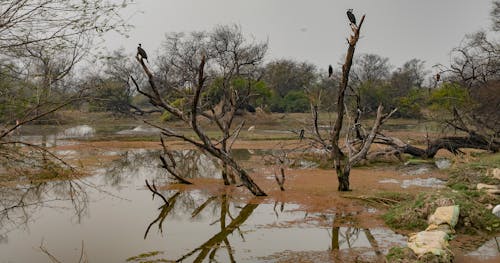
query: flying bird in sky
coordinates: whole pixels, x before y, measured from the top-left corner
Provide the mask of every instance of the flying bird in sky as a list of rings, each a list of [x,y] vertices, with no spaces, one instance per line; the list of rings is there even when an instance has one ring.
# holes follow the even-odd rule
[[[356,19],[354,14],[352,13],[353,9],[348,9],[346,13],[351,24],[352,26],[352,24],[356,25]]]
[[[138,54],[141,58],[141,60],[144,59],[149,63],[148,61],[148,57],[146,51],[142,48],[140,42],[137,48],[137,56]]]
[[[331,65],[329,65],[328,72],[328,77],[330,78],[331,77],[333,73],[333,69]]]

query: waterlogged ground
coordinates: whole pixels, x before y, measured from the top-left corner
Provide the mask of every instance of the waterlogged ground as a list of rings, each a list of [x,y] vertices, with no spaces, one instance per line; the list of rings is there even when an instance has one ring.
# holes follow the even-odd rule
[[[336,190],[336,179],[331,171],[318,168],[315,163],[305,161],[297,162],[292,169],[286,169],[285,193],[280,191],[274,179],[275,167],[266,163],[264,156],[271,154],[280,145],[280,141],[246,141],[236,144],[234,154],[251,173],[252,178],[270,195],[264,198],[254,198],[242,187],[224,187],[221,182],[219,164],[211,158],[201,154],[180,143],[170,143],[183,174],[194,182],[194,187],[171,184],[172,180],[159,165],[159,142],[100,141],[96,136],[100,132],[89,126],[77,126],[43,135],[26,135],[34,141],[42,141],[53,146],[56,153],[77,166],[85,167],[87,176],[71,180],[50,181],[28,185],[24,183],[0,187],[1,202],[10,209],[3,211],[0,218],[0,262],[51,262],[48,253],[62,262],[77,262],[83,254],[91,262],[140,262],[157,260],[195,262],[215,260],[219,262],[325,262],[382,261],[389,248],[406,244],[406,236],[394,232],[385,226],[380,218],[381,211],[351,197],[386,191],[403,191],[407,192],[436,191],[445,186],[446,174],[436,167],[446,168],[446,160],[433,164],[366,167],[353,170],[351,181],[353,192],[339,194]],[[457,245],[460,262],[495,261],[500,257],[496,238],[477,244]],[[114,134],[121,136],[154,135],[155,130],[140,126],[105,131],[107,136]],[[157,196],[152,201],[152,194],[145,186],[146,179],[155,184],[166,199],[167,203]]]

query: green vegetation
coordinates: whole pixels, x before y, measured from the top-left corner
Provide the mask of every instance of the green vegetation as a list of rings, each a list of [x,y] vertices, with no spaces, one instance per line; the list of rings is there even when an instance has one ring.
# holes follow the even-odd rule
[[[487,153],[480,153],[472,160],[467,163],[458,165],[451,170],[450,176],[447,185],[453,189],[458,190],[475,190],[478,183],[497,185],[500,185],[500,180],[494,178],[488,175],[489,170],[493,168],[500,168],[500,153],[493,154]]]
[[[385,221],[391,228],[406,230],[421,230],[427,226],[427,218],[434,211],[436,207],[453,203],[460,206],[460,217],[456,229],[459,233],[476,234],[487,234],[498,233],[500,230],[500,219],[495,216],[491,213],[491,208],[487,208],[487,204],[499,204],[500,198],[482,191],[476,190],[477,183],[482,183],[498,185],[500,181],[487,174],[488,170],[500,167],[500,153],[495,154],[479,153],[474,160],[456,165],[450,171],[450,176],[447,185],[450,187],[436,192],[418,194],[414,199],[406,200],[391,208],[384,216]]]
[[[391,192],[381,191],[383,192],[378,192],[375,196],[379,198],[389,199],[392,200],[400,202],[404,201],[408,201],[414,198],[413,197],[411,194],[404,192]]]
[[[89,102],[89,111],[110,112],[124,114],[129,111],[129,104],[132,103],[132,97],[130,94],[130,90],[127,88],[126,83],[119,81],[111,79],[106,79],[98,81],[94,82],[95,93],[94,95],[98,98],[103,98],[99,100],[93,100]]]
[[[413,251],[410,248],[406,247],[392,247],[386,256],[386,262],[391,263],[396,263],[415,262],[420,262],[418,261],[417,261],[417,257]]]
[[[280,97],[277,95],[273,95],[270,100],[270,104],[269,107],[270,111],[275,112],[307,112],[310,108],[310,104],[308,96],[303,91],[297,90],[289,91],[284,98]]]
[[[436,263],[448,263],[452,262],[452,258],[447,254],[440,255],[436,255],[430,252],[427,253],[419,257],[408,247],[392,247],[386,256],[386,262],[389,263],[427,263],[431,262]]]
[[[466,106],[466,105],[470,105],[471,101],[466,88],[462,86],[457,83],[445,83],[438,89],[433,90],[429,98],[428,103],[430,109],[437,112],[449,111],[453,109],[454,107],[458,108],[462,108]]]
[[[445,205],[455,204],[460,206],[460,216],[456,229],[459,233],[476,234],[482,234],[497,233],[500,229],[500,219],[493,215],[490,210],[486,208],[486,204],[491,201],[494,201],[495,197],[492,197],[481,191],[461,191],[447,189],[429,193],[422,193],[418,195],[412,200],[405,201],[391,208],[384,216],[385,223],[394,229],[409,230],[421,230],[427,227],[427,218],[437,207]]]

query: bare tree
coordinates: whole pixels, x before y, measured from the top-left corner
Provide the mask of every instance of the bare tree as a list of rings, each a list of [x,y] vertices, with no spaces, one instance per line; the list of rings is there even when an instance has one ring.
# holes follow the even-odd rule
[[[403,96],[407,95],[410,89],[415,88],[421,88],[424,81],[425,77],[428,73],[425,69],[425,62],[421,60],[414,58],[404,63],[402,67],[393,72],[390,80],[391,84],[394,88],[395,96]]]
[[[356,56],[356,61],[353,65],[352,74],[352,83],[357,84],[364,82],[370,82],[374,83],[379,82],[388,78],[390,74],[391,67],[389,63],[389,58],[383,57],[376,54],[361,54],[360,57]]]
[[[166,44],[167,53],[162,59],[164,76],[161,82],[157,82],[152,72],[139,55],[137,59],[147,76],[149,84],[148,90],[142,88],[132,79],[138,91],[149,99],[152,105],[165,111],[186,124],[195,132],[196,140],[187,134],[165,127],[155,125],[168,138],[180,139],[195,146],[200,150],[219,159],[223,165],[223,178],[226,185],[234,182],[229,180],[231,174],[236,174],[244,185],[255,195],[259,196],[266,195],[249,176],[247,172],[231,157],[231,148],[244,125],[244,121],[233,128],[234,117],[237,111],[252,94],[251,89],[251,84],[255,79],[255,68],[261,63],[267,48],[267,43],[247,43],[238,27],[226,27],[217,27],[210,35],[204,32],[194,33],[188,38],[182,40],[182,35],[174,35],[169,37]],[[203,120],[207,120],[218,128],[221,137],[214,141],[205,132]],[[220,90],[220,97],[216,105],[205,96],[208,87]],[[234,80],[242,80],[245,84],[242,88],[237,88]],[[174,97],[162,95],[164,94],[178,94]]]
[[[3,82],[5,74],[9,77],[0,90],[0,94],[2,105],[0,109],[0,162],[19,161],[18,157],[26,153],[19,153],[16,145],[22,145],[27,146],[36,152],[43,152],[43,156],[51,158],[56,156],[47,152],[44,147],[20,141],[10,136],[21,126],[42,119],[67,106],[86,97],[85,93],[73,87],[78,87],[70,76],[74,67],[82,58],[95,49],[92,45],[97,37],[111,30],[122,32],[128,27],[118,13],[118,9],[126,6],[130,1],[125,1],[119,4],[104,0],[88,1],[57,0],[53,1],[14,0],[12,1],[0,1],[0,70]]]
[[[500,31],[500,1],[496,0],[497,1],[493,1],[493,8],[491,12],[492,20],[492,27],[494,31]]]
[[[467,90],[469,100],[463,105],[453,105],[448,112],[439,112],[444,117],[440,120],[445,127],[455,132],[452,136],[443,136],[428,141],[425,148],[414,146],[395,138],[381,134],[377,137],[376,142],[390,146],[400,153],[404,153],[421,158],[433,158],[439,150],[443,149],[455,154],[463,153],[461,149],[468,148],[480,149],[495,152],[500,151],[500,97],[495,95],[500,92],[500,44],[496,41],[488,38],[487,32],[481,31],[467,36],[461,45],[452,51],[452,62],[450,66],[439,65],[441,72],[445,77],[445,83],[463,87]]]
[[[276,60],[269,63],[265,66],[265,70],[264,79],[270,87],[278,96],[283,97],[290,91],[297,90],[301,90],[312,85],[315,81],[317,77],[316,72],[316,67],[312,64],[305,62],[300,62],[288,59],[279,59],[281,60]]]
[[[0,1],[0,51],[12,54],[33,44],[40,45],[51,44],[55,49],[59,49],[81,43],[81,39],[92,37],[96,34],[102,34],[108,31],[113,30],[123,32],[127,27],[125,21],[117,14],[117,10],[126,6],[133,1],[127,0],[118,3],[106,0],[86,1],[58,0],[14,0],[10,1]]]
[[[91,67],[89,75],[85,78],[84,85],[88,86],[93,92],[93,99],[89,103],[90,109],[94,111],[105,111],[110,112],[116,115],[143,115],[158,112],[158,110],[144,107],[147,101],[135,101],[140,95],[136,90],[130,79],[130,75],[137,76],[141,76],[142,70],[134,65],[135,59],[125,52],[125,49],[120,48],[104,56],[102,67],[96,67],[94,72]],[[146,82],[145,78],[138,77],[137,81],[141,84]]]
[[[437,138],[433,140],[428,140],[426,148],[416,147],[397,138],[384,135],[380,133],[377,136],[376,142],[382,144],[390,146],[397,150],[398,154],[403,153],[409,154],[416,157],[425,158],[433,158],[439,150],[444,149],[454,154],[464,153],[460,150],[465,148],[480,149],[495,152],[500,151],[500,144],[498,126],[495,128],[492,123],[484,123],[474,115],[465,114],[465,112],[460,112],[455,108],[453,111],[453,117],[445,122],[449,126],[463,134],[455,136],[445,136]]]
[[[468,35],[460,46],[452,50],[451,56],[452,60],[451,66],[447,67],[440,65],[443,73],[448,74],[449,80],[458,82],[468,88],[471,93],[475,91],[473,89],[484,85],[493,80],[498,79],[498,75],[500,74],[500,46],[498,42],[489,39],[486,31],[481,31]]]
[[[319,146],[329,153],[331,159],[336,172],[339,184],[338,191],[349,191],[349,177],[351,168],[366,157],[369,149],[375,138],[382,123],[388,119],[396,110],[384,115],[382,105],[379,105],[374,123],[369,133],[364,133],[361,127],[359,105],[354,117],[349,116],[346,106],[345,99],[348,85],[350,70],[352,65],[355,47],[359,38],[360,31],[366,16],[363,15],[358,25],[351,25],[353,33],[348,40],[348,49],[344,63],[342,67],[342,75],[337,96],[336,112],[337,116],[333,125],[329,129],[329,135],[322,134],[319,128],[318,111],[318,105],[311,105],[313,122],[311,132],[312,136],[307,137],[312,140],[314,145]],[[342,129],[344,125],[344,118],[346,115],[349,120],[345,141],[345,150],[340,144],[340,137]],[[357,100],[359,102],[359,96]]]

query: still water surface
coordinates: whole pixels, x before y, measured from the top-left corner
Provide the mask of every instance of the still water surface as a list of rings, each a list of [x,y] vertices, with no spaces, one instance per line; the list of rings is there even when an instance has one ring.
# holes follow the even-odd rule
[[[49,257],[40,250],[41,245],[61,262],[77,262],[82,249],[90,262],[137,262],[156,259],[181,260],[187,262],[208,260],[212,257],[220,262],[274,262],[297,253],[319,252],[331,257],[332,248],[340,249],[337,257],[353,254],[375,259],[388,250],[391,246],[404,244],[406,238],[385,228],[359,229],[350,224],[341,227],[333,222],[347,216],[340,213],[307,214],[294,204],[248,204],[229,195],[210,196],[202,191],[179,192],[170,190],[161,191],[169,201],[168,206],[159,198],[151,199],[151,192],[145,188],[144,180],[156,178],[157,182],[166,181],[165,172],[157,167],[157,151],[133,150],[121,152],[108,152],[121,156],[106,168],[96,169],[94,175],[83,180],[51,182],[33,186],[21,186],[16,190],[2,189],[2,198],[14,203],[22,198],[28,206],[23,209],[13,209],[1,219],[0,262],[49,262]],[[189,151],[179,151],[179,158],[192,157],[197,170],[192,172],[191,177],[207,174],[216,177],[220,176],[216,163],[208,157],[193,154]],[[150,224],[149,232],[144,236]]]
[[[145,187],[144,179],[153,180],[159,185],[170,182],[164,170],[159,168],[158,151],[141,149],[120,151],[81,152],[70,149],[56,153],[69,159],[77,160],[85,155],[113,156],[115,160],[103,167],[96,167],[91,176],[80,180],[50,182],[13,188],[0,188],[0,198],[3,207],[13,207],[0,213],[0,262],[50,262],[49,256],[40,249],[40,245],[61,262],[78,262],[83,251],[89,262],[163,262],[168,261],[207,262],[211,259],[221,262],[295,262],[299,260],[307,262],[347,262],[359,259],[370,261],[383,260],[383,255],[393,246],[406,244],[406,237],[385,228],[361,229],[344,214],[334,208],[324,213],[306,213],[295,203],[249,203],[225,193],[214,196],[199,190],[182,192],[169,190],[159,191],[169,200],[168,205],[158,197],[152,200],[151,192]],[[175,152],[182,174],[189,178],[203,177],[220,178],[220,171],[217,161],[189,149]],[[45,136],[29,135],[23,139],[41,142],[48,146],[74,144],[68,139],[93,137],[97,131],[85,125],[69,128]],[[498,256],[497,242],[494,238],[469,255],[476,259]],[[266,150],[252,150],[240,149],[232,152],[239,161],[249,160],[252,155],[267,154]],[[399,180],[385,181],[403,185],[407,180],[410,186],[423,167],[414,167]],[[151,133],[156,131],[129,127],[121,131],[111,131],[118,134]],[[310,167],[310,163],[304,163],[303,168]],[[432,187],[442,184],[431,182]]]

